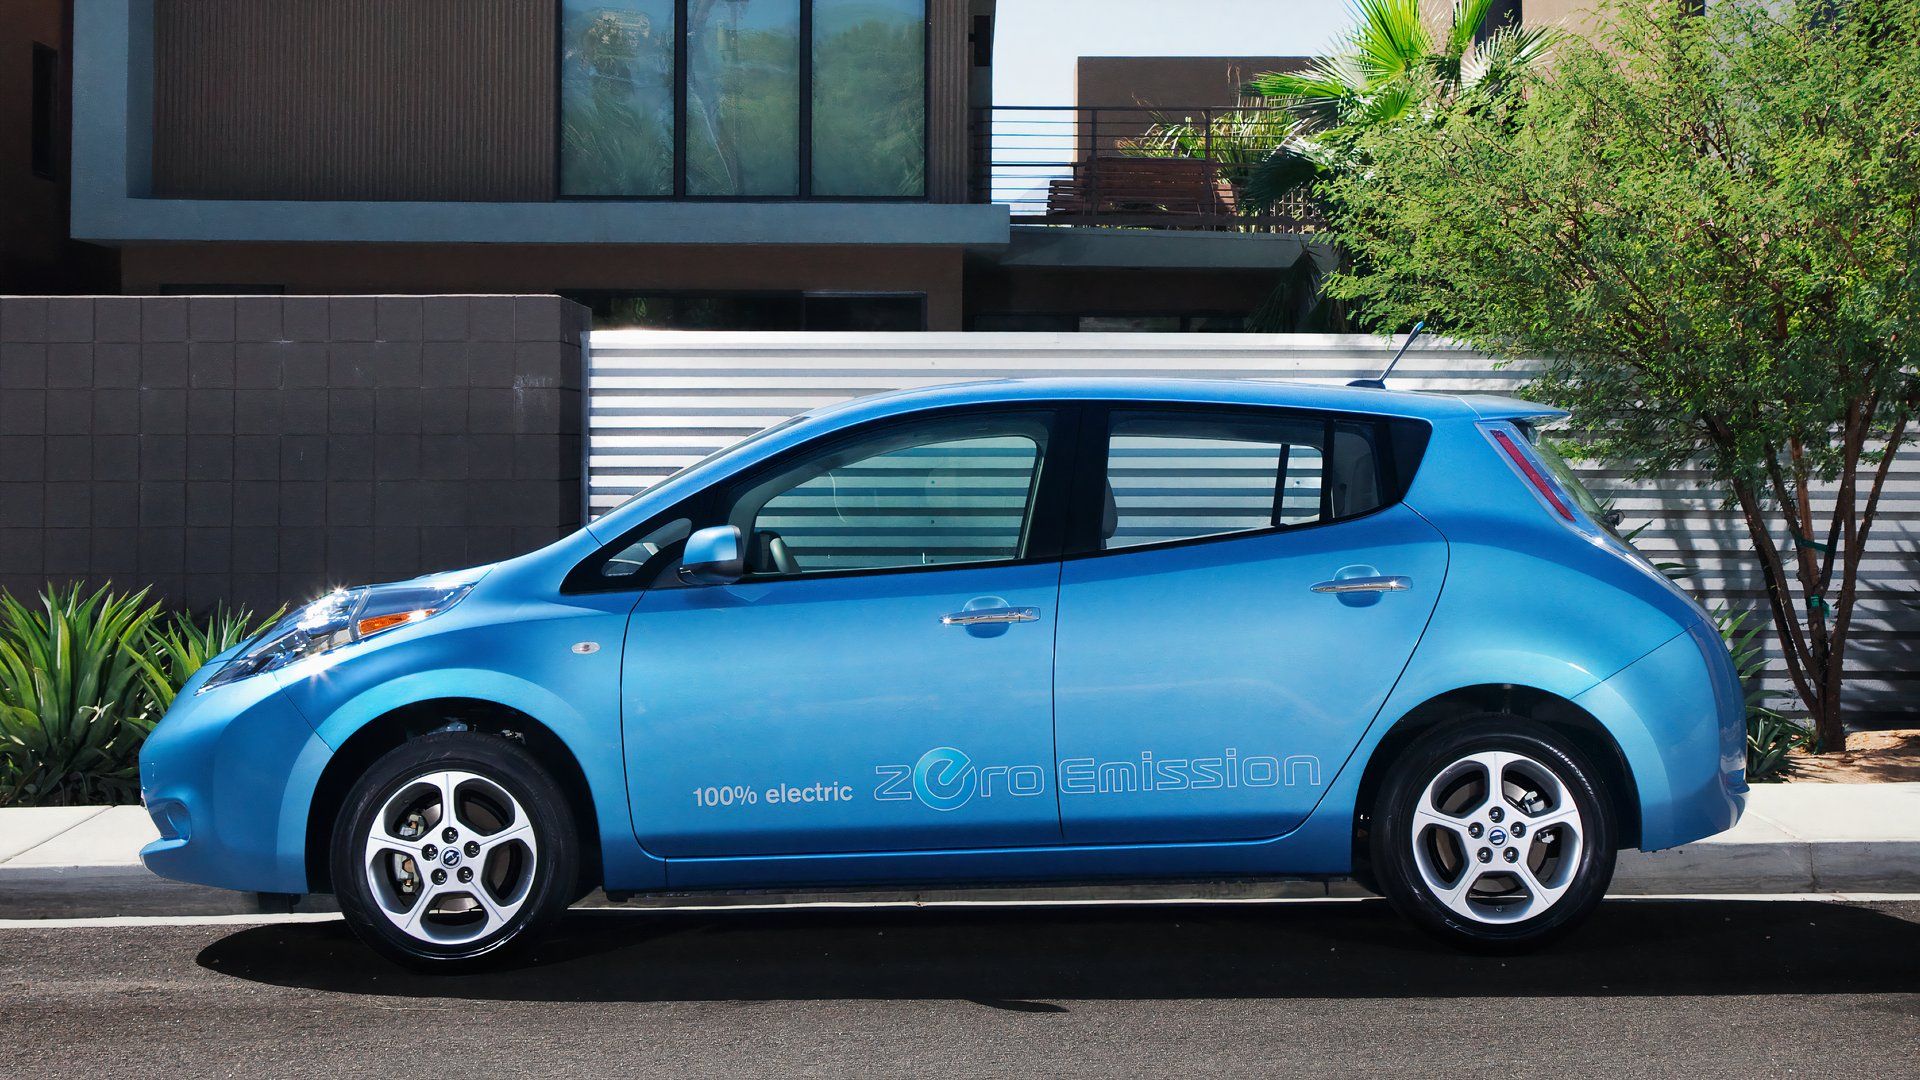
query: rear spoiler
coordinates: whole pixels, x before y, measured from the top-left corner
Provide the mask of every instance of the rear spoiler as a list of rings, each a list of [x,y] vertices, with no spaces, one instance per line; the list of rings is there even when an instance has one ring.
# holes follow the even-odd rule
[[[1566,418],[1569,414],[1566,410],[1543,404],[1510,397],[1490,396],[1467,396],[1458,399],[1473,410],[1481,421],[1528,421],[1543,423]]]

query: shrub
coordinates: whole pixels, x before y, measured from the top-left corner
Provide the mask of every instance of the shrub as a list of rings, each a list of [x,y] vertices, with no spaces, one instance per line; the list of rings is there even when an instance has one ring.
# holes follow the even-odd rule
[[[66,805],[131,802],[138,798],[138,749],[185,682],[206,660],[248,636],[256,622],[249,613],[219,609],[206,627],[184,615],[166,616],[144,589],[127,595],[104,587],[89,594],[77,586],[41,593],[37,609],[0,593],[0,805]]]
[[[1760,684],[1767,665],[1762,649],[1755,641],[1761,626],[1748,612],[1736,612],[1720,609],[1714,613],[1716,624],[1729,649],[1742,684],[1746,689],[1746,769],[1749,782],[1777,781],[1784,778],[1794,770],[1789,754],[1796,749],[1812,749],[1813,732],[1763,704],[1765,694]]]
[[[10,596],[0,596],[0,805],[25,803],[52,805],[131,801],[138,792],[137,751],[155,721],[148,688],[160,675],[147,656],[148,633],[160,607],[147,601],[145,590],[129,595],[100,590],[88,596],[75,587],[63,593],[50,590],[40,597],[42,611],[32,610]]]

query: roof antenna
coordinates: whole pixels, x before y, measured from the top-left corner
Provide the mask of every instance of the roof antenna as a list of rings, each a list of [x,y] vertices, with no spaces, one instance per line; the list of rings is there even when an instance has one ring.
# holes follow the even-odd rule
[[[1347,386],[1359,388],[1385,389],[1385,381],[1393,372],[1402,358],[1415,341],[1421,336],[1425,326],[1424,319],[1416,324],[1399,350],[1381,374],[1373,379],[1363,379],[1351,381]]]

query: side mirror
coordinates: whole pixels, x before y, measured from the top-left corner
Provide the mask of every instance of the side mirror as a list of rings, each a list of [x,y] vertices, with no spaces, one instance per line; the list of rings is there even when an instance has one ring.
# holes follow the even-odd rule
[[[732,584],[745,576],[744,545],[741,530],[733,526],[716,526],[694,532],[686,542],[679,574],[682,580],[691,584],[712,585]]]

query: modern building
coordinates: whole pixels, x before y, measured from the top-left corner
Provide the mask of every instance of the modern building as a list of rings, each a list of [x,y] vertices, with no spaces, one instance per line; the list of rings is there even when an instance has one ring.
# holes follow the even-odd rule
[[[73,293],[109,289],[115,284],[112,252],[69,240],[68,225],[71,38],[71,5],[47,0],[0,0],[0,293]]]
[[[1036,141],[991,100],[995,0],[90,0],[39,0],[51,20],[72,9],[71,238],[118,256],[118,291],[129,293],[561,293],[590,303],[602,325],[659,325],[730,329],[1076,329],[1144,319],[1151,328],[1232,329],[1308,251],[1312,237],[1234,215],[1230,190],[1210,164],[1161,166],[1152,198],[1078,198],[1074,180],[1084,99]]]

